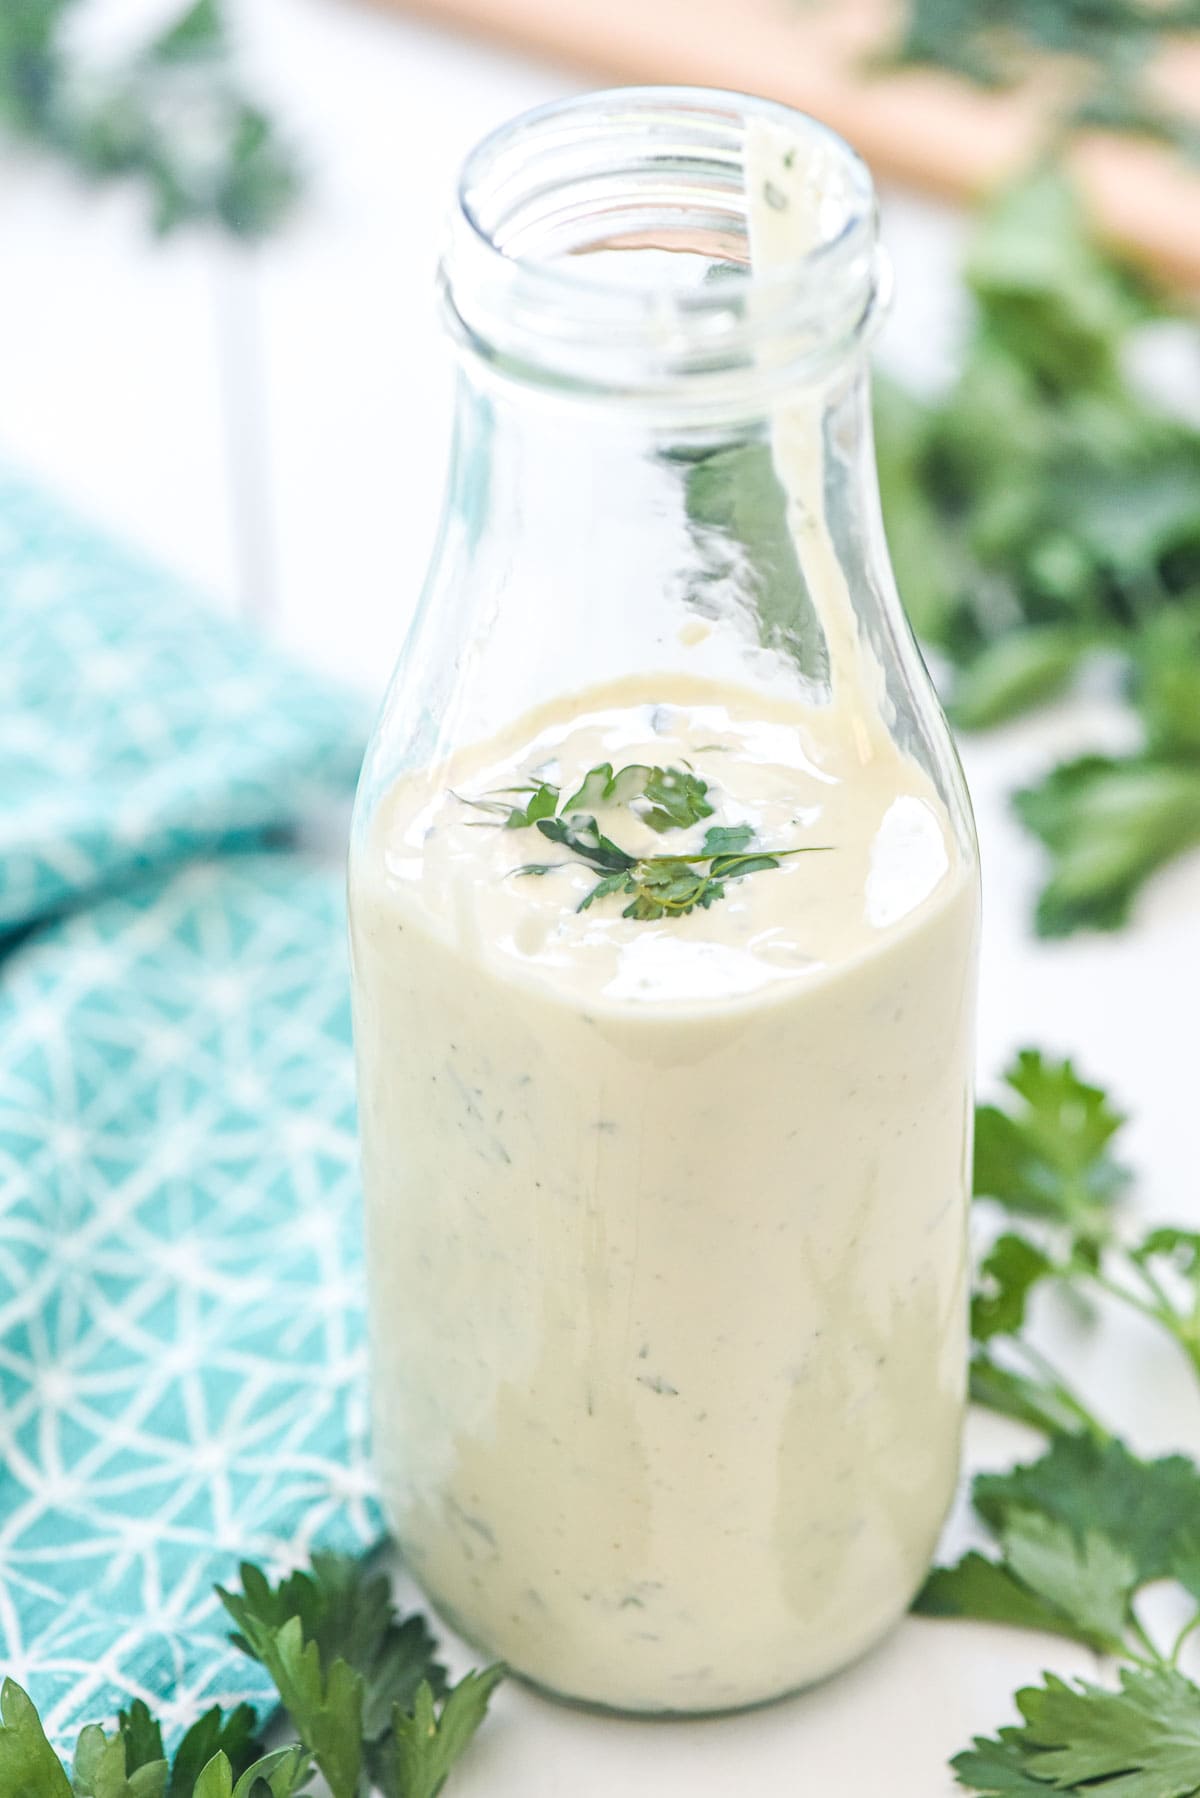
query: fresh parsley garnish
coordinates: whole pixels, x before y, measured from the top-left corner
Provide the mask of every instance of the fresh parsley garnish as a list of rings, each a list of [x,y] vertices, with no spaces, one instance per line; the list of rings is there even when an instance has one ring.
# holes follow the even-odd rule
[[[1137,1458],[1120,1441],[1099,1442],[1083,1435],[1056,1437],[1043,1457],[1005,1473],[978,1475],[972,1489],[976,1512],[996,1539],[995,1559],[972,1551],[953,1567],[934,1570],[914,1607],[925,1614],[969,1616],[1023,1624],[1075,1639],[1103,1653],[1166,1665],[1175,1646],[1160,1650],[1148,1637],[1134,1605],[1140,1590],[1150,1583],[1173,1579],[1200,1602],[1200,1474],[1193,1463],[1178,1454],[1148,1461]],[[1189,1631],[1200,1619],[1195,1605]]]
[[[1131,1233],[1120,1211],[1130,1176],[1113,1151],[1124,1119],[1103,1089],[1081,1078],[1072,1065],[1026,1049],[1007,1072],[1007,1103],[978,1107],[975,1185],[981,1216],[1004,1220],[980,1264],[972,1305],[972,1398],[1044,1431],[1050,1442],[1040,1457],[1002,1472],[979,1474],[971,1486],[974,1509],[993,1546],[931,1573],[914,1607],[921,1615],[998,1621],[1077,1641],[1119,1662],[1119,1689],[1054,1678],[1016,1694],[1022,1723],[979,1738],[952,1763],[961,1786],[990,1798],[1077,1793],[1079,1798],[1197,1798],[1200,1793],[1200,1689],[1179,1670],[1180,1650],[1200,1625],[1200,1468],[1179,1453],[1143,1460],[1116,1438],[1030,1339],[1028,1313],[1031,1296],[1042,1288],[1067,1292],[1077,1304],[1096,1293],[1130,1307],[1172,1337],[1200,1378],[1200,1232],[1169,1226]],[[1167,1638],[1151,1631],[1141,1599],[1145,1589],[1164,1581],[1175,1586],[1180,1618]]]
[[[576,907],[579,912],[616,893],[630,899],[621,916],[638,921],[652,921],[707,908],[724,896],[726,882],[779,867],[783,857],[824,851],[825,846],[809,845],[778,851],[755,847],[751,825],[709,826],[698,853],[636,857],[603,833],[589,809],[649,802],[638,814],[656,832],[688,828],[714,813],[707,782],[690,770],[633,764],[616,771],[606,762],[590,769],[578,789],[562,802],[559,790],[547,782],[513,790],[531,797],[521,806],[496,796],[464,802],[494,814],[506,829],[536,827],[540,833],[602,876]],[[546,876],[560,863],[524,863],[512,871],[518,875]]]
[[[957,1756],[952,1764],[961,1785],[988,1798],[1047,1798],[1075,1794],[1079,1798],[1196,1798],[1200,1791],[1200,1689],[1172,1667],[1124,1667],[1118,1691],[1081,1681],[1071,1685],[1048,1673],[1042,1686],[1023,1689],[1015,1695],[1023,1724],[1001,1729],[995,1738],[976,1738],[973,1748]]]
[[[492,1693],[503,1676],[503,1669],[497,1666],[469,1673],[447,1692],[440,1706],[435,1706],[434,1693],[428,1681],[419,1685],[411,1711],[398,1707],[394,1717],[391,1739],[384,1759],[381,1783],[391,1798],[438,1798],[454,1765],[483,1721]]]
[[[78,1737],[70,1775],[48,1740],[34,1704],[12,1679],[0,1691],[0,1793],[5,1798],[290,1798],[306,1789],[319,1770],[333,1798],[364,1798],[374,1790],[388,1798],[436,1798],[478,1727],[504,1670],[498,1666],[468,1674],[451,1689],[424,1617],[397,1613],[387,1581],[348,1556],[317,1552],[310,1567],[272,1584],[254,1564],[243,1565],[241,1592],[217,1591],[238,1627],[231,1639],[268,1671],[298,1742],[264,1754],[254,1711],[244,1703],[225,1713],[215,1707],[197,1720],[168,1757],[159,1723],[140,1699],[120,1714],[115,1730],[88,1725]]]
[[[508,829],[525,828],[557,814],[563,819],[641,800],[648,801],[637,813],[655,832],[686,828],[714,814],[708,798],[708,783],[689,769],[630,764],[615,772],[609,762],[591,768],[577,789],[564,799],[557,785],[543,781],[507,790],[526,799],[524,803],[513,803],[498,793],[464,802],[501,818]]]

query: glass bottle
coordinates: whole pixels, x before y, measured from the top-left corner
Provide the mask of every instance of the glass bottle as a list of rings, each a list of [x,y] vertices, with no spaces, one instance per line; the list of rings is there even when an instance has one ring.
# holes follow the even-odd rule
[[[454,450],[439,546],[361,777],[350,860],[351,938],[368,1240],[375,1449],[387,1510],[407,1560],[437,1606],[481,1650],[563,1697],[630,1712],[697,1713],[755,1704],[823,1677],[858,1655],[901,1616],[926,1569],[954,1484],[966,1381],[966,1251],[978,878],[970,805],[949,735],[896,594],[879,515],[865,356],[886,286],[869,175],[848,147],[813,120],[767,102],[709,91],[631,89],[576,99],[519,118],[487,139],[466,163],[439,282],[460,368]]]

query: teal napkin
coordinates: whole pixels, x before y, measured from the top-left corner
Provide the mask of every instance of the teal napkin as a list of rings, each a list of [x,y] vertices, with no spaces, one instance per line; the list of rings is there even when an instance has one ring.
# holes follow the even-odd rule
[[[245,841],[302,818],[319,792],[352,788],[363,745],[362,703],[279,657],[159,571],[81,523],[28,483],[0,467],[0,934],[142,870]]]
[[[256,1667],[230,1647],[212,1588],[248,1556],[280,1569],[304,1560],[313,1545],[364,1549],[381,1535],[367,1459],[359,1217],[341,868],[284,852],[208,854],[298,817],[315,785],[348,782],[359,754],[359,707],[270,655],[27,488],[4,479],[0,488],[0,890],[6,923],[34,927],[0,964],[0,1668],[29,1689],[59,1744],[141,1695],[175,1732],[209,1704],[269,1694]]]

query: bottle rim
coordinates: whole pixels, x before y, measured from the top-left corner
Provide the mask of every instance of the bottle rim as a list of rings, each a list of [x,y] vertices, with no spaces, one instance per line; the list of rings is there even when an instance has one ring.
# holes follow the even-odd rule
[[[860,349],[885,307],[889,273],[878,244],[876,196],[868,168],[848,144],[820,121],[777,102],[719,89],[629,86],[547,104],[514,118],[485,137],[466,159],[438,275],[447,322],[458,343],[502,376],[569,392],[656,397],[685,407],[780,383],[820,382]],[[749,268],[748,137],[759,123],[791,136],[820,182],[820,238],[792,264],[764,273]],[[663,259],[633,253],[686,250],[691,286],[668,278]],[[627,252],[597,265],[596,251]]]

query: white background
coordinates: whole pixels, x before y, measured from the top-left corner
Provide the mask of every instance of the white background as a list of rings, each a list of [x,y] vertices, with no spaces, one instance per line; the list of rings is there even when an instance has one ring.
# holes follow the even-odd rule
[[[378,694],[413,606],[436,519],[447,438],[450,367],[439,343],[430,290],[439,229],[461,155],[482,132],[516,110],[571,91],[575,76],[343,0],[237,0],[233,8],[256,81],[287,122],[308,168],[307,200],[285,233],[246,251],[197,231],[160,246],[148,238],[136,195],[88,190],[46,164],[7,153],[0,162],[0,455],[45,479],[81,508],[323,668]],[[792,1702],[738,1719],[681,1725],[623,1723],[570,1713],[509,1685],[453,1788],[456,1798],[783,1798],[942,1798],[954,1789],[944,1761],[976,1732],[1009,1720],[1011,1691],[1048,1665],[1063,1673],[1096,1671],[1087,1653],[1013,1630],[909,1620],[879,1651],[835,1682]],[[1142,1176],[1139,1202],[1150,1216],[1200,1223],[1192,1121],[1200,1098],[1200,860],[1192,858],[1157,880],[1127,934],[1039,946],[1026,932],[1039,857],[1007,817],[1005,793],[1055,755],[1112,739],[1119,722],[1100,697],[963,746],[984,848],[986,922],[980,1036],[981,1080],[990,1085],[1014,1046],[1027,1041],[1075,1053],[1135,1114],[1126,1149]],[[908,195],[884,194],[884,230],[896,264],[898,299],[883,353],[913,379],[936,382],[953,366],[963,307],[954,277],[964,229],[958,217]],[[1200,1447],[1200,1403],[1168,1349],[1109,1321],[1068,1339],[1095,1401],[1145,1448]],[[144,30],[159,0],[102,0],[85,16],[92,43],[105,49]],[[1015,1430],[984,1418],[972,1425],[971,1465],[1005,1459],[1034,1445]]]

